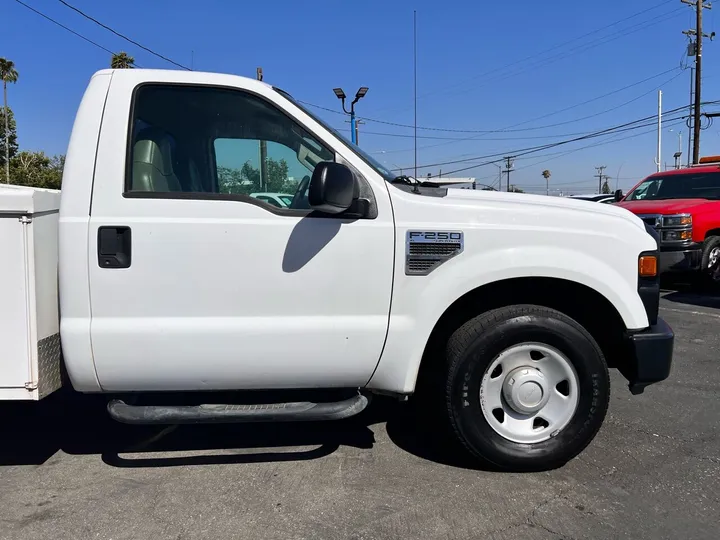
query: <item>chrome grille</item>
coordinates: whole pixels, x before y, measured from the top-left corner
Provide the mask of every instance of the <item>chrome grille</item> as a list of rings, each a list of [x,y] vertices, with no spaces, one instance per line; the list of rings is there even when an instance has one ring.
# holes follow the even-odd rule
[[[440,261],[428,259],[421,259],[419,260],[411,260],[407,261],[407,266],[406,268],[409,273],[420,273],[424,274],[429,272],[435,264],[439,263]]]
[[[638,217],[644,221],[648,225],[654,228],[657,228],[661,226],[661,215],[657,214],[649,214],[645,215],[638,215]]]
[[[427,243],[423,244],[410,244],[409,249],[409,255],[422,255],[444,257],[449,256],[458,251],[461,247],[460,243]]]

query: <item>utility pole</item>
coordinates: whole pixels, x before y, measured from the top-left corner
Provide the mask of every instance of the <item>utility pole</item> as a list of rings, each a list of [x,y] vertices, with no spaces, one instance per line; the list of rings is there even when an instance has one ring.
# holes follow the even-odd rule
[[[493,165],[498,167],[498,187],[497,191],[502,191],[502,172],[503,168],[502,165],[492,162]],[[493,187],[495,182],[493,180]]]
[[[603,179],[609,178],[608,176],[603,174],[603,171],[607,168],[604,165],[602,166],[595,167],[598,172],[599,173],[593,176],[599,178],[598,190],[598,194],[602,193],[602,185]]]
[[[354,143],[359,146],[359,131],[358,126],[361,124],[365,124],[365,121],[364,121],[360,119],[356,119],[354,123]],[[347,119],[346,122],[348,122]],[[352,125],[351,128],[352,130]]]
[[[689,112],[686,124],[688,128],[688,142],[687,163],[687,167],[690,167],[691,163],[692,152],[693,130],[692,115],[693,117],[693,107],[694,85],[694,68],[691,67],[690,88]]]
[[[268,182],[267,159],[267,142],[263,140],[259,141],[260,155],[260,183],[261,181],[260,189],[268,191]],[[257,80],[262,81],[263,79],[263,71],[261,67],[257,67],[256,74]]]
[[[701,71],[702,67],[702,40],[704,36],[713,40],[714,32],[710,35],[704,34],[702,30],[702,14],[704,9],[711,9],[711,4],[703,0],[681,0],[682,3],[693,6],[696,12],[696,28],[682,32],[689,37],[694,36],[695,40],[694,44],[695,66],[695,85],[693,113],[693,146],[692,163],[696,165],[699,161],[701,119],[701,91],[702,75]]]
[[[364,120],[358,119],[357,118],[355,125],[355,139],[356,145],[359,145],[359,130],[358,126],[361,124],[365,124]]]
[[[507,156],[505,157],[504,158],[506,167],[504,171],[505,172],[507,173],[507,184],[506,191],[509,192],[510,190],[510,174],[513,169],[513,156]],[[502,187],[500,184],[500,189],[501,191]]]

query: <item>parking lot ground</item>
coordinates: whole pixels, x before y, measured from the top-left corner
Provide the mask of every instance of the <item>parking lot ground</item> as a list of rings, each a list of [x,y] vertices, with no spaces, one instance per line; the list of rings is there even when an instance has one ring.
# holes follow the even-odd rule
[[[426,431],[407,414],[407,405],[377,399],[361,417],[335,424],[278,426],[185,426],[161,432],[114,424],[90,404],[78,420],[59,394],[41,408],[18,406],[0,408],[0,538],[5,539],[257,539],[516,539],[530,540],[591,538],[718,539],[720,519],[720,299],[669,290],[661,302],[661,314],[677,332],[675,364],[669,381],[648,388],[642,396],[631,396],[619,375],[613,374],[613,393],[606,423],[593,443],[577,459],[554,471],[529,474],[502,473],[474,468],[468,460],[448,450],[447,441]]]

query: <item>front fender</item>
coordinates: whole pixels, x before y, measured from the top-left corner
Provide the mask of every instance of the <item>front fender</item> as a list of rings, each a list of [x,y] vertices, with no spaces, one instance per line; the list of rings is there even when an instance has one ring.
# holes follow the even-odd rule
[[[561,279],[584,285],[604,296],[616,309],[628,329],[646,328],[649,324],[645,310],[637,291],[637,263],[629,257],[622,257],[607,253],[603,258],[588,253],[553,245],[523,245],[463,254],[441,265],[427,276],[405,276],[402,264],[396,276],[387,342],[381,360],[367,387],[409,393],[413,391],[424,349],[437,321],[454,302],[466,294],[482,286],[507,279],[529,277],[543,277]]]

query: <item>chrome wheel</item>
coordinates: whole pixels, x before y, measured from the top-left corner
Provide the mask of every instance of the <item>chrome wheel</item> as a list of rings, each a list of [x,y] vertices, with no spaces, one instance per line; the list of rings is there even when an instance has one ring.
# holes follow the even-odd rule
[[[715,281],[720,281],[720,247],[713,247],[708,256],[708,260],[707,271],[711,278]]]
[[[564,354],[549,345],[538,343],[522,343],[506,349],[490,364],[483,377],[480,388],[480,402],[485,418],[494,431],[510,441],[527,444],[541,442],[554,436],[569,423],[576,411],[579,399],[579,379],[572,364]]]

